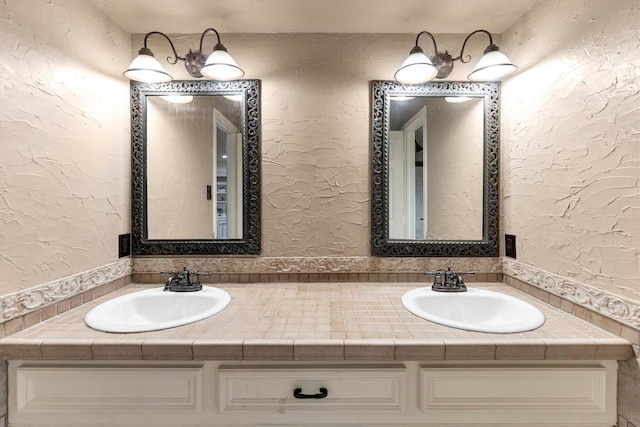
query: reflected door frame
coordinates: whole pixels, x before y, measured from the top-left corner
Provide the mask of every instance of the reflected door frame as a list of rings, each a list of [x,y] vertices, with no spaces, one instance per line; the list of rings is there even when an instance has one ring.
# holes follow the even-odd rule
[[[423,167],[421,196],[423,203],[422,209],[423,235],[426,230],[427,199],[424,195],[427,188],[427,135],[426,129],[427,119],[427,111],[425,106],[403,125],[398,133],[392,132],[390,140],[391,144],[390,173],[390,218],[389,239],[416,239],[416,194],[416,131],[422,127]],[[418,238],[423,239],[424,235]]]
[[[412,239],[424,239],[426,234],[427,214],[427,197],[425,196],[427,188],[427,128],[427,108],[425,106],[419,111],[401,127],[405,148],[405,156],[407,176],[406,177],[405,198],[409,203],[405,205],[405,211],[407,238]],[[416,190],[416,152],[415,148],[416,140],[416,131],[422,127],[423,164],[422,183],[422,190],[419,195],[422,200],[422,205],[423,235],[418,237],[416,233],[418,217],[416,218],[416,201],[418,197]]]
[[[242,166],[242,136],[236,126],[216,108],[214,108],[213,115],[213,174],[212,179],[216,189],[216,197],[213,197],[213,231],[215,239],[225,238],[239,238],[240,231],[242,224],[239,218],[242,218],[242,193]],[[227,205],[226,216],[226,236],[223,237],[219,236],[218,203],[217,197],[218,179],[218,136],[218,129],[222,130],[226,136],[225,144],[227,145],[227,162],[226,201]]]

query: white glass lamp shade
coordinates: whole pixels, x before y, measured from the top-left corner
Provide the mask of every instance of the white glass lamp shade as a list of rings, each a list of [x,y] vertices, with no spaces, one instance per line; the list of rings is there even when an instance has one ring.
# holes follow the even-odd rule
[[[468,79],[472,81],[490,81],[497,80],[510,74],[511,74],[517,70],[517,66],[512,63],[506,56],[498,50],[495,50],[486,52],[476,65],[473,71],[469,74]]]
[[[429,58],[422,51],[413,51],[397,71],[394,76],[395,80],[401,83],[408,84],[417,84],[429,81],[436,77],[438,71]]]
[[[168,82],[172,80],[172,76],[167,73],[159,62],[151,55],[141,53],[131,63],[128,69],[124,72],[124,76],[132,80],[148,83],[153,83]]]
[[[229,54],[225,50],[216,48],[207,59],[205,64],[201,70],[201,74],[206,77],[215,80],[235,80],[244,76],[244,71],[240,68]]]

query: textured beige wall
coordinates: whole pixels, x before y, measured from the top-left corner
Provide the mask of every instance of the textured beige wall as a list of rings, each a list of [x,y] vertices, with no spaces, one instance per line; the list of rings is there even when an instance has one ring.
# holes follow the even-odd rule
[[[87,2],[77,0],[29,1],[8,0],[0,5],[2,82],[0,165],[0,220],[2,224],[0,246],[0,295],[26,289],[117,261],[117,235],[130,231],[130,154],[128,81],[120,75],[141,45],[141,36],[131,37]],[[234,34],[223,36],[223,41],[248,73],[245,77],[262,79],[263,193],[263,256],[369,255],[369,190],[368,175],[370,79],[390,79],[411,48],[415,35],[395,35]],[[197,45],[199,35],[176,37],[177,49],[182,53]],[[461,44],[461,36],[441,35],[438,40],[443,47]],[[167,53],[161,38],[149,43],[160,59]],[[176,78],[187,78],[180,65],[166,66]],[[465,77],[469,67],[459,67],[452,79]],[[479,52],[484,39],[470,48]]]
[[[503,196],[502,223],[505,232],[517,235],[518,260],[559,275],[576,280],[636,301],[640,298],[640,2],[632,0],[593,0],[589,1],[544,1],[538,3],[503,35],[503,44],[511,59],[519,65],[521,71],[503,85],[502,120],[502,168],[501,183]]]
[[[502,180],[504,230],[519,236],[518,260],[638,300],[638,128],[638,23],[637,1],[541,2],[506,33],[500,46],[521,68],[503,87]],[[1,5],[3,79],[0,118],[2,123],[0,220],[2,224],[0,247],[0,295],[109,263],[117,259],[116,235],[129,230],[129,180],[128,83],[120,74],[142,43],[140,34],[130,38],[118,27],[84,1],[23,2],[9,0]],[[262,80],[263,257],[369,256],[369,196],[370,80],[391,78],[414,42],[415,34],[222,34],[222,40],[249,77]],[[437,35],[439,46],[455,52],[464,38],[457,35]],[[176,37],[177,50],[182,53],[197,45],[199,34]],[[168,44],[158,37],[149,43],[158,58],[166,57]],[[486,40],[476,36],[469,50],[477,59]],[[471,66],[457,63],[452,79],[464,79]],[[187,78],[180,64],[166,67],[177,78]]]
[[[370,97],[370,80],[389,80],[408,54],[415,41],[415,34],[221,34],[222,42],[246,73],[245,78],[260,79],[262,83],[261,105],[262,109],[262,256],[368,256],[370,252],[369,201]],[[200,34],[173,36],[178,52],[185,52],[198,45]],[[158,59],[170,54],[168,43],[161,38],[151,37],[148,44]],[[438,35],[438,45],[444,48],[459,49],[465,37],[458,35]],[[467,46],[471,54],[478,59],[487,40],[482,36],[470,40]],[[465,79],[472,68],[471,64],[457,64],[450,80]],[[166,65],[166,69],[177,79],[189,78],[181,64],[174,66]],[[143,35],[133,35],[132,40],[132,56],[142,45]],[[205,50],[212,49],[213,40],[205,39]],[[425,52],[433,48],[424,42]]]
[[[0,4],[0,89],[1,93],[0,114],[0,295],[108,264],[118,259],[118,234],[128,232],[130,225],[130,156],[128,83],[120,75],[130,60],[130,38],[126,32],[83,0],[6,0]]]

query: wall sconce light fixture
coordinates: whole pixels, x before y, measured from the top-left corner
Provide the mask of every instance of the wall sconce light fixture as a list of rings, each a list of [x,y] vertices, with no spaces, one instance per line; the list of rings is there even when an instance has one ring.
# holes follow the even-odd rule
[[[147,48],[148,38],[152,35],[157,34],[166,38],[171,46],[174,57],[167,57],[167,62],[174,65],[180,60],[185,62],[185,68],[192,77],[205,77],[215,80],[235,80],[244,76],[244,72],[227,52],[226,48],[221,43],[219,33],[213,28],[208,28],[201,34],[199,50],[195,52],[191,50],[183,57],[179,57],[170,38],[162,32],[153,31],[145,35],[143,48],[139,50],[138,55],[131,63],[129,67],[123,74],[129,79],[148,83],[156,83],[172,81],[173,77],[165,71],[161,64],[155,59],[151,50]],[[203,52],[203,41],[206,34],[212,31],[217,35],[217,43],[214,47],[213,52],[207,57]]]
[[[464,63],[470,62],[471,56],[464,57],[464,47],[471,36],[477,33],[485,33],[489,38],[489,44],[484,52],[484,56],[479,60],[474,69],[467,77],[472,81],[482,81],[497,80],[516,71],[517,67],[494,45],[491,34],[485,30],[476,30],[469,34],[464,41],[459,56],[454,58],[446,51],[442,53],[438,51],[436,41],[433,35],[425,30],[417,34],[415,46],[411,50],[409,56],[395,73],[394,77],[397,82],[408,84],[415,84],[427,82],[435,78],[443,79],[449,76],[453,69],[455,60]],[[432,40],[435,53],[434,57],[428,58],[418,43],[421,34],[427,34]]]

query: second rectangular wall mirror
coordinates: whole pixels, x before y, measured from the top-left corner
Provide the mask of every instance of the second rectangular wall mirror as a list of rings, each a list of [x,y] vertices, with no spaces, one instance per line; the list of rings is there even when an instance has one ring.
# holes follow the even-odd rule
[[[375,81],[372,85],[372,161],[371,168],[372,190],[372,255],[384,256],[498,256],[498,205],[499,83],[447,82],[433,82],[415,85],[406,85],[389,81]]]
[[[135,82],[131,83],[132,109],[132,203],[133,221],[132,234],[134,255],[227,255],[260,253],[260,114],[259,80],[245,80],[225,82],[189,80],[150,84]]]

